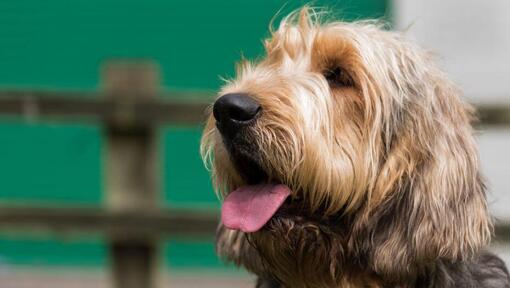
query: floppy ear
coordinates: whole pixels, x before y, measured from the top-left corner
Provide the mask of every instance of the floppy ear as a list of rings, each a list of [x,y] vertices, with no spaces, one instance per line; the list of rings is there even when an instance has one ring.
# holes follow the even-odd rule
[[[435,260],[442,259],[449,261],[465,260],[475,255],[479,249],[489,242],[492,228],[491,222],[487,209],[484,184],[479,172],[478,150],[472,134],[471,119],[471,108],[460,100],[459,93],[441,74],[433,75],[423,86],[407,90],[418,94],[408,98],[404,110],[399,112],[402,117],[398,128],[394,129],[376,185],[376,189],[387,189],[379,195],[387,195],[370,217],[369,223],[371,264],[377,273],[398,279],[415,275]]]

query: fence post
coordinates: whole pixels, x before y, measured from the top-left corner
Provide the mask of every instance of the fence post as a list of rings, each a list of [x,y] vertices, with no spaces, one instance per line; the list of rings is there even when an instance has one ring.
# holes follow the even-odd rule
[[[141,62],[110,62],[102,67],[102,80],[103,90],[109,98],[117,103],[114,107],[114,116],[108,119],[104,130],[106,142],[106,148],[103,155],[105,178],[106,206],[114,212],[127,213],[134,211],[146,210],[151,211],[158,208],[159,190],[158,140],[157,127],[137,124],[133,117],[133,103],[148,97],[154,97],[159,87],[159,75],[157,67],[153,63]],[[109,245],[111,259],[113,287],[118,288],[156,288],[158,280],[157,270],[159,265],[158,256],[159,246],[156,239],[149,239],[142,237],[127,239],[113,236]]]

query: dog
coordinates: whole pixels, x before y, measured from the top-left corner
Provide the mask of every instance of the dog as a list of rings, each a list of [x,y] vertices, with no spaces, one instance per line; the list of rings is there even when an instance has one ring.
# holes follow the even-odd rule
[[[212,108],[201,141],[201,153],[211,172],[214,185],[223,200],[217,238],[217,252],[226,260],[243,267],[257,276],[257,287],[476,287],[495,288],[510,287],[510,277],[503,261],[484,249],[490,241],[493,228],[488,211],[483,178],[480,172],[478,154],[471,124],[475,111],[461,99],[459,90],[435,64],[434,55],[425,51],[398,33],[389,31],[373,20],[348,23],[321,20],[320,13],[306,7],[287,16],[264,43],[266,55],[257,62],[240,61],[235,79],[227,80]]]

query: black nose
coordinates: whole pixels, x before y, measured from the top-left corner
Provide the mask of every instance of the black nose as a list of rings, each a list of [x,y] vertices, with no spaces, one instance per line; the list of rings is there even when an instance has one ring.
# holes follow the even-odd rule
[[[218,123],[223,126],[237,126],[249,124],[250,120],[254,119],[261,110],[260,104],[247,94],[243,93],[232,93],[221,96],[214,104],[213,109],[213,114]]]

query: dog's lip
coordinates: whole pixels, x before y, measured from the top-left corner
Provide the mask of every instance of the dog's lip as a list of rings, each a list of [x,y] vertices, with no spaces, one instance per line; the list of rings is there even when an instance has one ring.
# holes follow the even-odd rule
[[[269,184],[272,182],[266,169],[261,165],[259,160],[255,154],[250,150],[243,147],[239,148],[235,148],[231,147],[229,150],[230,155],[237,172],[241,177],[245,183],[249,185],[264,184]]]

